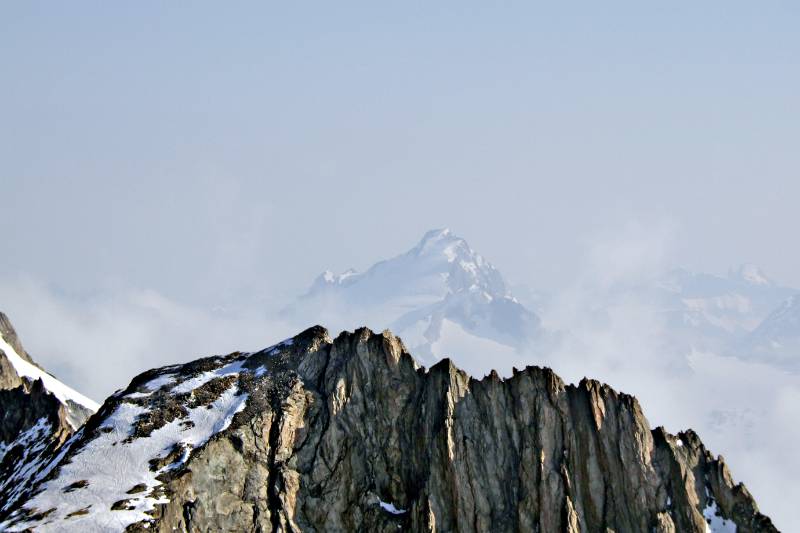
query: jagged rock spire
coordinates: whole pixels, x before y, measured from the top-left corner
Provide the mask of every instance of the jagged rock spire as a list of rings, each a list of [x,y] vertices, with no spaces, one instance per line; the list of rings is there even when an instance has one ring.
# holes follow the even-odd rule
[[[50,475],[2,513],[0,527],[44,531],[60,529],[91,530],[100,524],[130,531],[249,530],[296,531],[609,531],[706,532],[708,522],[735,524],[740,532],[776,531],[743,486],[735,484],[724,461],[708,452],[694,432],[671,435],[661,428],[652,431],[636,399],[590,379],[569,386],[548,368],[529,367],[504,380],[494,373],[481,380],[473,379],[446,359],[426,370],[418,365],[395,335],[362,329],[331,339],[325,329],[316,326],[287,341],[256,353],[236,353],[150,371],[135,378],[129,387],[108,399],[100,411],[49,465]]]

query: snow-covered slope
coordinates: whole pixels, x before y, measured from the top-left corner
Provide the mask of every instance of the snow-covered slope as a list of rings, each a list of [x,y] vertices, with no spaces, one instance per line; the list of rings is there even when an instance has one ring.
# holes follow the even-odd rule
[[[66,406],[50,392],[45,389],[40,379],[31,384],[25,383],[17,388],[0,390],[0,511],[15,503],[18,497],[33,484],[48,461],[74,432]]]
[[[727,277],[676,270],[661,280],[655,292],[657,305],[666,320],[664,334],[672,344],[683,350],[699,349],[734,356],[745,360],[766,363],[784,370],[797,370],[800,366],[800,336],[798,290],[778,285],[754,265],[745,265],[729,271]]]
[[[671,347],[676,354],[685,354],[694,349],[723,353],[741,353],[740,346],[768,315],[788,297],[800,291],[773,283],[760,269],[752,265],[744,265],[723,275],[693,272],[685,269],[674,269],[652,280],[635,284],[620,283],[604,289],[591,292],[581,303],[587,308],[581,311],[603,316],[609,309],[634,305],[642,312],[649,312],[661,326],[658,332],[660,342]],[[550,324],[550,315],[546,310],[543,315],[546,323]],[[569,328],[568,324],[559,326]]]
[[[780,304],[755,330],[750,333],[738,347],[738,355],[773,364],[796,371],[800,369],[800,295],[793,295]]]
[[[28,486],[21,486],[10,495],[11,505],[3,505],[0,510],[9,512],[14,502],[24,501],[26,508],[38,511],[27,516],[17,511],[0,524],[0,530],[22,531],[35,522],[37,531],[61,531],[68,525],[73,531],[122,531],[133,523],[151,520],[155,505],[169,502],[168,495],[160,490],[164,477],[181,468],[195,449],[203,446],[209,439],[228,428],[236,414],[246,406],[253,381],[267,372],[252,355],[270,356],[293,343],[291,339],[255,354],[239,353],[202,359],[185,365],[175,365],[147,372],[134,379],[130,386],[107,399],[95,418],[72,436],[68,442],[37,471],[32,483],[39,483],[32,497]]]
[[[0,507],[11,505],[22,492],[35,482],[46,462],[99,406],[88,398],[67,386],[38,366],[25,351],[8,317],[0,312]]]
[[[520,348],[539,332],[539,319],[512,295],[499,271],[465,242],[446,228],[427,232],[418,244],[405,253],[375,264],[363,273],[351,269],[337,275],[327,270],[315,280],[309,291],[286,310],[286,316],[300,324],[321,323],[335,330],[352,328],[365,325],[378,330],[389,328],[398,333],[409,347],[426,360],[431,360],[435,344],[439,353],[447,353],[449,348],[442,334],[446,323],[456,324],[467,335],[511,348]],[[480,370],[467,364],[469,371]]]
[[[657,285],[658,295],[675,328],[695,331],[706,338],[730,338],[744,335],[751,331],[783,300],[796,291],[776,285],[757,266],[746,264],[737,269],[733,269],[725,276],[691,272],[680,269],[674,270],[660,280]]]

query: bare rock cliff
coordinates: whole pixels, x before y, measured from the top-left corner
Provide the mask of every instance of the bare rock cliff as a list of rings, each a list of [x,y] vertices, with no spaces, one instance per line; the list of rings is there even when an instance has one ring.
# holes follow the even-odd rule
[[[493,374],[480,380],[472,379],[446,359],[426,370],[418,365],[395,336],[363,329],[331,339],[323,328],[315,327],[284,343],[257,353],[215,357],[147,372],[111,398],[48,464],[44,478],[20,499],[21,503],[0,515],[0,529],[16,530],[243,531],[381,531],[696,532],[737,530],[742,533],[776,530],[743,485],[735,483],[723,459],[710,454],[692,431],[673,436],[661,428],[652,431],[636,399],[590,379],[568,386],[550,370],[531,366],[504,380]],[[126,462],[108,468],[114,457],[125,455]],[[147,466],[142,470],[125,470],[137,461]]]

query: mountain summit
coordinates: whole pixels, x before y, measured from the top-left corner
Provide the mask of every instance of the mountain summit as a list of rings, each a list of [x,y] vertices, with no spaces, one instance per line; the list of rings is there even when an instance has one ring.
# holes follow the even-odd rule
[[[427,232],[419,243],[407,252],[389,260],[378,262],[362,274],[351,268],[337,276],[328,270],[318,277],[305,297],[313,298],[321,292],[348,289],[341,293],[348,303],[384,308],[392,306],[393,313],[401,313],[440,301],[450,294],[465,292],[480,293],[492,298],[510,297],[505,282],[496,268],[473,250],[464,239],[455,235],[447,228]]]
[[[503,380],[495,372],[481,380],[472,379],[446,359],[426,370],[418,365],[395,335],[362,329],[331,339],[324,328],[315,327],[277,345],[255,353],[234,353],[153,370],[136,377],[128,388],[111,396],[87,424],[47,461],[33,485],[2,501],[0,529],[11,531],[301,531],[521,531],[698,533],[732,531],[743,533],[777,531],[742,484],[735,484],[723,458],[712,455],[692,431],[671,435],[662,428],[651,430],[636,399],[593,380],[569,386],[550,370],[531,366]]]
[[[480,346],[481,350],[493,349],[495,353],[513,353],[539,333],[540,319],[513,296],[499,271],[482,256],[473,250],[466,241],[448,229],[428,231],[412,249],[391,259],[378,262],[362,273],[352,269],[337,275],[327,270],[318,277],[307,292],[286,310],[286,315],[304,323],[311,321],[325,324],[333,329],[351,329],[364,324],[378,330],[389,328],[401,335],[413,351],[429,363],[446,354],[460,357],[459,363],[477,372],[480,365],[471,365],[470,354],[464,353],[467,346]]]

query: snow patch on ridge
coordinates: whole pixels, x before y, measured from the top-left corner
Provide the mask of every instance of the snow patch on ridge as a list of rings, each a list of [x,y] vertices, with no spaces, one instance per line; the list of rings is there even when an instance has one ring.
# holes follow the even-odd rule
[[[175,394],[179,394],[188,393],[210,381],[213,379],[229,375],[237,375],[244,370],[243,366],[244,360],[239,360],[218,369],[204,372],[194,377],[182,382],[170,389],[170,393]]]
[[[731,520],[724,519],[721,515],[714,499],[709,494],[708,488],[705,490],[708,497],[708,501],[706,506],[703,511],[703,515],[706,521],[706,533],[737,533],[737,525]]]
[[[703,515],[705,518],[707,523],[706,528],[706,533],[737,533],[737,526],[733,521],[727,520],[720,516],[715,502],[712,501],[703,511]]]
[[[25,360],[0,336],[0,349],[6,356],[20,377],[25,377],[35,381],[40,378],[43,381],[45,388],[55,396],[66,405],[68,399],[87,408],[94,412],[98,410],[100,406],[95,402],[64,384],[54,377],[32,364]]]

